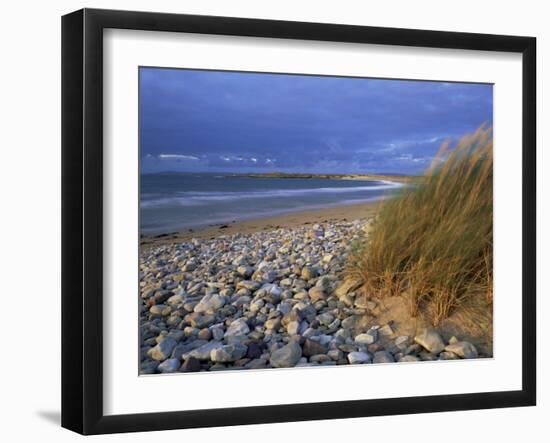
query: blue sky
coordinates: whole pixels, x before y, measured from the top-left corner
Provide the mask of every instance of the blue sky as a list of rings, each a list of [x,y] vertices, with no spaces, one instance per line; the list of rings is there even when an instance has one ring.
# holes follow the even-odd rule
[[[174,171],[257,172],[403,173],[420,173],[429,166],[441,143],[446,139],[455,140],[485,122],[492,125],[493,94],[491,85],[456,83],[310,76],[147,68],[140,68],[140,139],[142,172]]]

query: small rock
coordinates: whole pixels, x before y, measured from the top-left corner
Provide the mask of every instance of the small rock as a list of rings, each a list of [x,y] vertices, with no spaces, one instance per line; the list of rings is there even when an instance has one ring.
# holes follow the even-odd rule
[[[155,360],[148,360],[146,361],[141,363],[140,366],[140,374],[144,375],[151,374],[155,374],[159,365],[159,362]]]
[[[316,363],[321,363],[329,361],[332,361],[330,357],[328,355],[324,354],[317,354],[315,355],[314,355],[309,358],[309,362]]]
[[[327,353],[327,349],[322,345],[318,342],[314,341],[315,340],[306,339],[303,346],[303,355],[307,357],[312,357],[310,356],[321,354],[325,354]]]
[[[317,317],[317,318],[321,324],[327,326],[331,324],[334,320],[334,315],[333,315],[329,313],[324,313],[318,316]]]
[[[445,351],[451,352],[459,356],[459,357],[467,359],[478,358],[478,352],[474,345],[469,342],[465,341],[459,341],[449,345],[445,347]]]
[[[239,318],[231,323],[231,324],[225,333],[225,338],[239,336],[248,334],[251,331],[245,319]]]
[[[246,357],[252,360],[260,358],[262,354],[262,349],[259,344],[258,344],[254,342],[249,344],[247,352]]]
[[[177,343],[176,340],[171,337],[166,337],[158,344],[149,351],[149,356],[155,360],[159,361],[163,361],[169,358],[170,355],[176,346]]]
[[[365,352],[350,352],[347,357],[350,364],[358,364],[369,363],[371,359],[369,354]]]
[[[361,318],[357,315],[352,315],[342,320],[341,325],[344,329],[354,329],[356,325],[360,322]]]
[[[367,345],[371,344],[375,342],[375,337],[373,337],[373,335],[367,333],[364,333],[357,335],[354,340],[357,344],[363,345]]]
[[[201,329],[210,325],[215,321],[215,316],[212,314],[204,314],[195,312],[186,316],[185,319],[190,322],[193,327],[196,328]]]
[[[386,324],[378,329],[378,334],[385,337],[390,337],[394,335],[394,332],[390,324]]]
[[[301,269],[301,278],[302,278],[307,281],[316,277],[317,277],[318,274],[316,270],[317,269],[307,266]]]
[[[171,308],[172,307],[161,304],[157,304],[159,305],[153,305],[149,310],[150,313],[155,316],[166,316],[170,314],[171,312]]]
[[[297,321],[292,321],[288,323],[287,328],[287,333],[290,335],[297,335],[300,327],[300,323]]]
[[[174,358],[170,358],[161,363],[158,367],[158,370],[162,373],[172,373],[177,372],[180,366],[180,362],[179,360]]]
[[[180,372],[196,372],[200,371],[201,367],[200,361],[196,358],[191,356],[189,356],[182,365],[180,369]]]
[[[276,330],[280,328],[281,326],[281,319],[279,318],[274,318],[265,322],[265,325],[266,329],[271,330]]]
[[[314,286],[309,290],[308,294],[312,302],[314,303],[318,301],[326,298],[326,294],[323,288],[322,287]]]
[[[437,354],[445,349],[445,344],[439,334],[433,330],[425,329],[419,335],[415,336],[415,342],[419,344],[431,353]]]
[[[373,361],[373,363],[389,363],[396,362],[394,358],[389,352],[385,351],[379,351],[374,354]]]
[[[223,327],[211,327],[212,338],[217,341],[221,341],[223,338],[225,333]]]
[[[246,278],[248,278],[253,274],[254,270],[254,269],[248,266],[240,266],[236,268],[237,273]]]
[[[226,363],[230,362],[234,362],[240,359],[246,355],[247,350],[247,346],[240,344],[233,344],[231,345],[226,345],[219,348],[213,349],[210,354],[210,359],[214,362]]]
[[[402,362],[415,362],[419,361],[419,358],[415,356],[411,355],[406,355],[402,357],[397,361]]]
[[[216,311],[224,306],[227,300],[226,297],[222,296],[217,293],[213,293],[203,297],[199,303],[194,307],[194,312],[201,313],[215,313]]]
[[[167,303],[172,306],[175,306],[184,302],[183,296],[178,294],[179,295],[174,295],[169,298],[168,297]]]
[[[204,328],[200,330],[197,337],[202,340],[204,340],[209,341],[212,337],[212,333],[209,328]]]
[[[339,286],[334,292],[334,293],[338,298],[342,298],[345,295],[356,289],[360,286],[360,282],[351,279],[347,279],[342,283]]]
[[[267,366],[267,360],[262,358],[252,359],[249,363],[248,362],[245,366],[246,369],[265,369]]]
[[[221,348],[224,345],[220,342],[215,341],[211,341],[187,353],[182,355],[182,358],[186,360],[190,357],[193,357],[199,360],[210,360],[210,355],[212,350]]]
[[[292,340],[290,343],[275,351],[271,354],[270,359],[271,365],[276,368],[293,367],[295,366],[302,356],[302,350],[299,344]]]
[[[458,355],[455,354],[455,353],[447,351],[442,351],[438,356],[439,359],[442,360],[455,360],[459,359]]]

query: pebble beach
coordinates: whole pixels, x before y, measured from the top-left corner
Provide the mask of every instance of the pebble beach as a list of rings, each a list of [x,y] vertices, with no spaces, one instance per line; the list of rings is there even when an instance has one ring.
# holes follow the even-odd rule
[[[446,340],[437,332],[428,328],[409,335],[400,335],[391,320],[378,322],[382,302],[373,294],[364,294],[353,280],[344,278],[344,271],[351,248],[367,235],[373,212],[363,208],[362,217],[335,219],[325,212],[314,213],[278,227],[282,220],[259,223],[226,231],[223,226],[200,233],[189,233],[171,238],[159,236],[158,241],[144,241],[140,252],[140,374],[280,368],[425,361],[476,358],[481,355],[472,343],[451,337]]]

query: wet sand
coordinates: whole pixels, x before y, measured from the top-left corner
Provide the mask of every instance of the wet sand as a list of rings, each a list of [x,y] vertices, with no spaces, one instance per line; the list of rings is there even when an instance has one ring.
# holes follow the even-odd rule
[[[325,208],[325,209],[296,212],[264,218],[214,225],[199,229],[149,236],[143,235],[139,243],[142,249],[174,243],[184,242],[193,238],[204,239],[212,239],[222,235],[230,235],[240,233],[245,234],[281,228],[290,228],[319,223],[359,220],[373,216],[382,202],[378,201],[369,203]]]

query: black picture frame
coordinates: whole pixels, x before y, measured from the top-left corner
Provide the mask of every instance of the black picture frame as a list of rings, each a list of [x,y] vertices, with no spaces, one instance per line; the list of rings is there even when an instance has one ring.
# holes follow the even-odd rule
[[[62,426],[82,434],[95,434],[326,419],[526,406],[536,405],[536,86],[536,38],[528,37],[400,29],[207,16],[83,9],[64,16],[62,20]],[[103,133],[103,30],[109,28],[325,41],[508,52],[522,54],[523,73],[522,146],[523,161],[522,306],[522,390],[513,391],[298,404],[106,416],[103,412],[103,348],[102,327],[103,297],[102,293],[103,235],[102,221]]]

